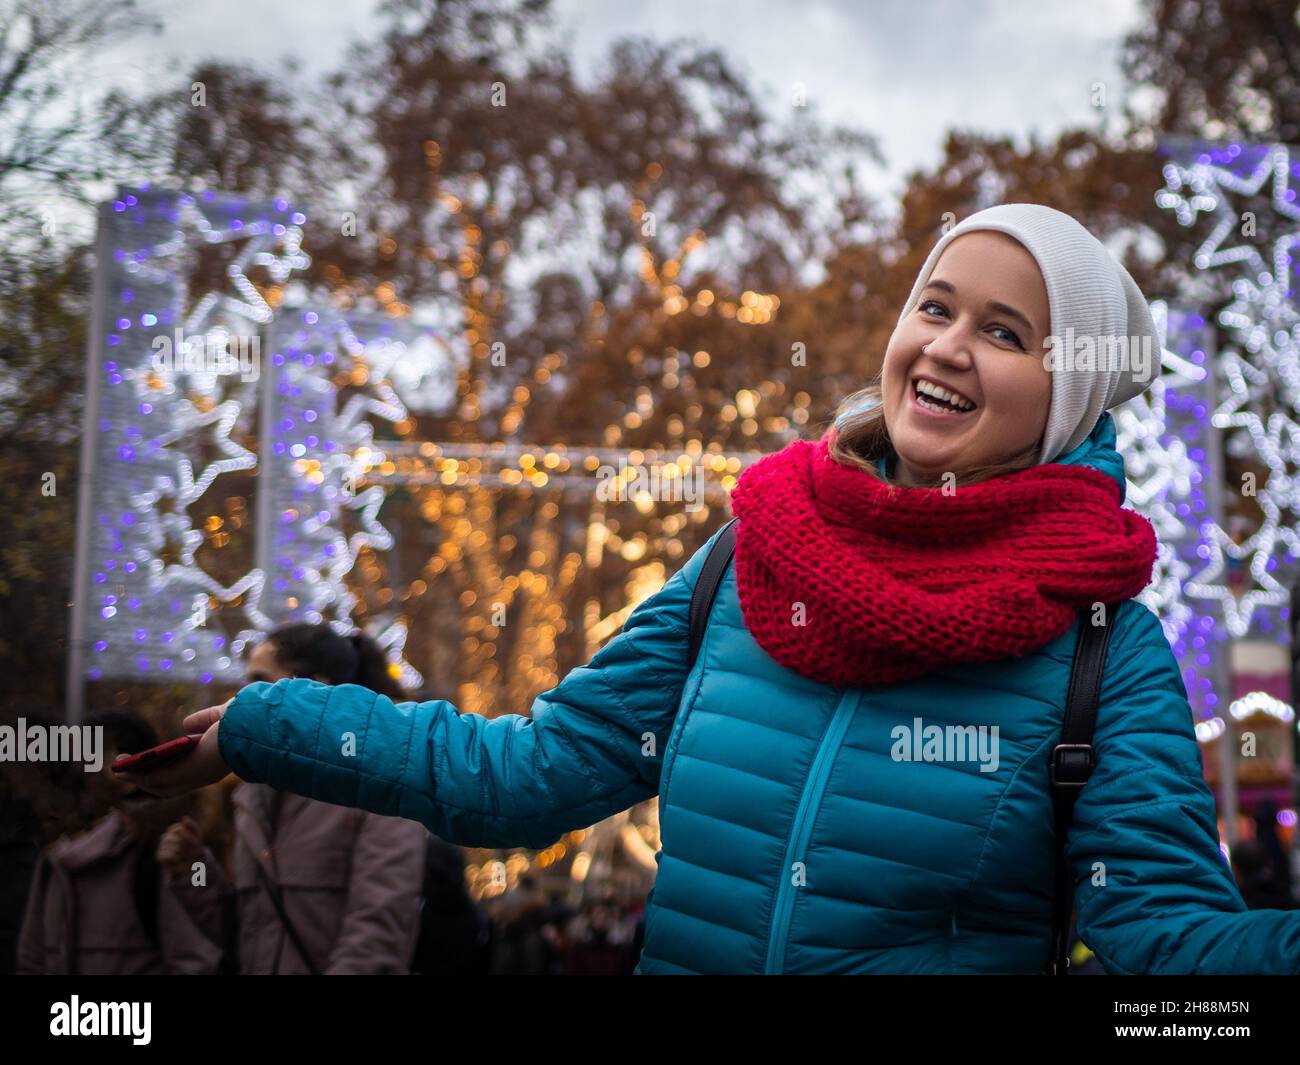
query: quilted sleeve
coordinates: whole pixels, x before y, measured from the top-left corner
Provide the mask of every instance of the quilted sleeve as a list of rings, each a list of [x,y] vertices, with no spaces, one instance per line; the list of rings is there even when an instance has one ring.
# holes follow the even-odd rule
[[[1157,619],[1145,606],[1132,601],[1116,613],[1094,740],[1098,763],[1076,804],[1066,851],[1075,875],[1078,934],[1112,974],[1300,974],[1300,911],[1248,910],[1219,847],[1215,802],[1204,777],[1190,709],[1178,666]]]
[[[218,733],[223,756],[237,776],[317,799],[419,821],[444,840],[466,846],[544,848],[565,832],[593,824],[657,793],[662,753],[676,715],[687,674],[688,614],[693,586],[715,534],[662,589],[635,607],[621,632],[585,665],[574,669],[556,687],[538,696],[526,716],[513,712],[492,718],[460,712],[447,700],[398,703],[355,685],[326,686],[304,678],[251,684],[240,691],[223,716]]]

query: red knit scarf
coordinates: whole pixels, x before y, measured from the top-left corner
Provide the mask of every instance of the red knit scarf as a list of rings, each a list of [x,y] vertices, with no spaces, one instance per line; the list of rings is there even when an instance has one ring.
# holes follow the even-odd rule
[[[1066,631],[1082,605],[1120,601],[1138,595],[1150,580],[1156,552],[1155,531],[1145,518],[1121,507],[1120,487],[1111,477],[1086,466],[1042,465],[951,490],[890,486],[865,471],[836,462],[828,453],[829,433],[818,442],[798,441],[747,468],[731,496],[737,517],[735,564],[741,606],[747,629],[773,659],[804,676],[837,686],[876,686],[910,679],[958,663],[983,663],[1025,655]]]

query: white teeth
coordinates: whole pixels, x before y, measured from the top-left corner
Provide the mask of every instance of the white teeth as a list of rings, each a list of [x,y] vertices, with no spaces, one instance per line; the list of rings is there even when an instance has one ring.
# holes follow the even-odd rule
[[[918,394],[930,395],[951,405],[947,407],[940,407],[925,403],[918,399],[923,405],[933,409],[951,412],[953,405],[964,412],[975,408],[975,404],[964,396],[925,380],[918,380],[915,384],[915,388]]]
[[[920,406],[933,411],[946,414],[957,413],[950,407],[939,404],[918,396],[917,401]]]

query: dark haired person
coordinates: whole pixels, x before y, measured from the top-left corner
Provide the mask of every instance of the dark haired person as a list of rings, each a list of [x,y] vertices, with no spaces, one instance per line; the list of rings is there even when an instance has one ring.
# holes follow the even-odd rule
[[[238,971],[242,974],[370,974],[410,972],[419,924],[427,831],[416,822],[309,799],[264,785],[245,783],[234,791],[234,843],[231,861],[237,928]],[[401,686],[390,676],[382,649],[362,633],[344,637],[325,625],[293,624],[275,630],[249,653],[245,670],[250,683],[306,676],[324,685],[351,684],[401,701]],[[169,829],[160,854],[173,875],[173,888],[208,936],[217,943],[230,939],[222,921],[227,884],[218,864],[205,851],[194,823],[185,819]],[[194,886],[190,873],[194,861],[203,861],[211,871],[204,886]]]
[[[16,973],[35,975],[89,975],[206,974],[216,972],[221,952],[200,932],[177,899],[154,853],[164,827],[193,806],[192,800],[154,799],[127,780],[105,771],[95,778],[93,788],[106,812],[85,831],[57,840],[43,851],[33,876],[17,948]],[[158,743],[156,733],[145,721],[124,712],[92,714],[85,724],[104,729],[105,766],[117,755],[136,753]]]

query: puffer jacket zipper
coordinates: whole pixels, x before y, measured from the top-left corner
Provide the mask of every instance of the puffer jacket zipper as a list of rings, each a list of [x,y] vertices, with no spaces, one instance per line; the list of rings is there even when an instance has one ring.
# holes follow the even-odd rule
[[[859,690],[848,690],[842,694],[822,737],[796,811],[780,876],[778,894],[774,908],[765,973],[777,974],[783,971],[796,890],[793,880],[793,866],[796,861],[803,861],[814,823],[837,752],[843,740],[860,697]]]

